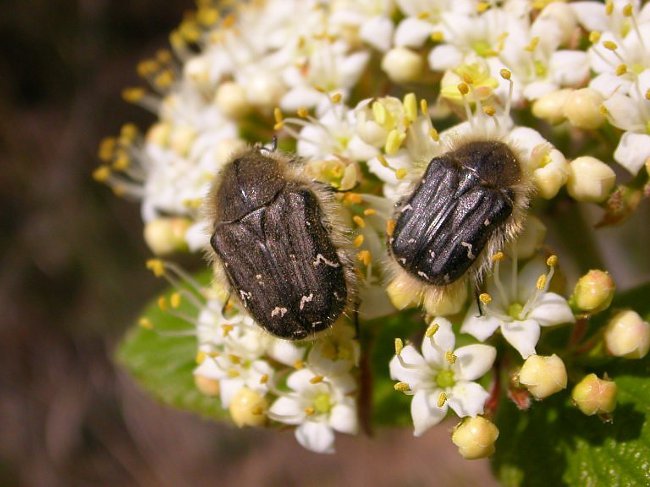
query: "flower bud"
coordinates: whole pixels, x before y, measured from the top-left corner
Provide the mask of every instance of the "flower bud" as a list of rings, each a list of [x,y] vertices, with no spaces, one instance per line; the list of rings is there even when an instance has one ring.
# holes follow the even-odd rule
[[[435,316],[446,316],[455,314],[461,311],[467,301],[468,291],[468,287],[465,282],[461,281],[451,285],[443,293],[435,292],[425,292],[423,298],[423,305],[428,314]]]
[[[632,310],[623,310],[614,315],[607,324],[604,336],[607,349],[614,356],[634,359],[639,358],[643,358],[648,352],[650,348],[650,324],[644,321],[640,315]]]
[[[286,91],[285,86],[280,78],[270,73],[258,70],[248,80],[246,92],[247,98],[251,105],[264,109],[270,110],[278,106],[281,98]]]
[[[518,259],[528,259],[534,256],[537,251],[541,248],[545,239],[547,229],[545,225],[536,217],[530,214],[527,218],[524,230],[513,244],[516,248],[516,254]]]
[[[185,64],[183,69],[184,71],[184,77],[193,83],[197,88],[206,90],[210,88],[210,75],[211,63],[207,56],[197,56],[188,60]]]
[[[172,129],[171,124],[167,122],[159,122],[152,125],[147,132],[146,139],[148,143],[152,143],[158,145],[162,147],[167,147],[169,143],[170,134]]]
[[[615,185],[616,178],[615,173],[610,166],[595,158],[590,156],[585,156],[574,159],[570,164],[570,168],[567,189],[571,197],[579,201],[599,203],[607,199]]]
[[[233,118],[239,118],[247,114],[250,109],[250,105],[246,95],[245,89],[239,84],[235,82],[229,81],[221,84],[216,91],[215,102],[221,111],[227,116]]]
[[[459,449],[459,453],[466,459],[476,459],[488,457],[494,453],[495,449],[495,443],[499,435],[499,430],[492,422],[481,416],[464,418],[454,429],[452,433],[452,441]]]
[[[154,254],[160,256],[168,255],[180,251],[184,251],[188,248],[185,238],[187,230],[193,223],[188,219],[179,217],[170,217],[168,218],[158,218],[148,222],[144,228],[144,238],[146,243]]]
[[[382,60],[381,67],[391,80],[396,83],[405,83],[418,80],[422,74],[423,68],[423,61],[420,55],[404,47],[396,47],[387,52]]]
[[[562,89],[546,94],[535,101],[532,107],[532,112],[534,116],[543,120],[551,124],[558,124],[565,120],[564,110],[564,106],[574,90],[570,89]]]
[[[386,288],[386,292],[393,306],[399,310],[405,309],[409,307],[413,307],[419,304],[416,294],[412,290],[411,286],[402,280],[398,279],[394,279]]]
[[[564,44],[568,43],[571,39],[577,27],[577,18],[572,8],[564,2],[553,1],[545,6],[539,15],[538,19],[551,20],[555,22],[560,29],[561,35],[561,43]]]
[[[201,375],[194,374],[194,381],[195,385],[199,391],[203,394],[207,396],[214,397],[218,396],[220,392],[220,385],[218,380]]]
[[[567,374],[565,366],[561,358],[554,354],[550,356],[531,355],[524,363],[519,374],[519,383],[524,386],[537,399],[543,399],[567,387]]]
[[[582,88],[573,92],[564,105],[564,114],[572,125],[578,128],[590,130],[600,127],[605,122],[605,116],[600,112],[600,107],[604,99],[597,91],[591,88]]]
[[[577,407],[586,415],[590,415],[611,413],[616,408],[617,385],[614,381],[598,378],[595,374],[591,373],[583,378],[574,388],[572,392],[572,398]]]
[[[608,308],[613,298],[615,291],[615,284],[608,272],[600,270],[591,270],[581,277],[576,284],[571,301],[579,310],[593,314],[600,312]]]
[[[186,156],[189,152],[196,138],[197,134],[196,129],[189,125],[178,125],[173,127],[170,133],[169,144],[171,149],[182,156]]]
[[[232,420],[238,427],[249,426],[262,426],[266,421],[266,411],[268,404],[265,398],[260,393],[244,387],[235,393],[229,406],[229,410]]]

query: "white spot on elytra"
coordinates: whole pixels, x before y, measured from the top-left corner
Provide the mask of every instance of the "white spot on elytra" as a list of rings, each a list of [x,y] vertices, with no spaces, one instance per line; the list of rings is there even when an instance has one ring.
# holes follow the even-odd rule
[[[398,260],[401,264],[405,265],[406,263],[406,259],[404,258],[399,258]]]
[[[429,280],[430,280],[429,276],[425,273],[421,271],[418,271],[418,275],[428,281]]]
[[[302,311],[305,305],[305,304],[312,301],[314,296],[313,297],[313,293],[310,293],[309,296],[302,296],[301,299],[299,307]]]
[[[247,292],[243,290],[241,290],[239,291],[241,299],[244,301],[251,298],[252,297],[252,293],[251,292]]]
[[[491,222],[489,221],[491,220],[487,219],[483,222],[484,226],[489,226]]]
[[[472,253],[473,247],[473,245],[467,242],[461,242],[461,246],[463,246],[467,248],[467,255],[468,259],[475,259],[476,257],[476,255]]]
[[[429,253],[432,259],[436,259],[435,258],[436,255],[434,250],[430,250]]]
[[[407,205],[403,207],[400,211],[400,213],[402,213],[406,211],[411,210],[413,209],[411,205],[412,204],[407,204]]]
[[[255,277],[257,280],[261,280],[262,279],[262,275],[261,274],[257,274],[256,276],[255,274]]]
[[[317,254],[316,259],[313,263],[314,266],[317,266],[322,263],[326,264],[326,265],[331,267],[336,268],[340,266],[340,264],[329,260],[322,255],[323,254]]]
[[[271,315],[271,317],[274,317],[278,315],[281,317],[283,317],[287,312],[288,311],[287,308],[281,307],[276,307],[272,310]]]
[[[416,240],[412,238],[408,240],[407,243],[412,244],[416,242]]]

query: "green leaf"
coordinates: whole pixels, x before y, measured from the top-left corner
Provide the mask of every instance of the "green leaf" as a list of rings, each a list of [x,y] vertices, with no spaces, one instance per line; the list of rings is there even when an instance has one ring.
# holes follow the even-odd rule
[[[390,378],[388,365],[395,353],[394,342],[396,338],[409,339],[418,334],[423,334],[426,328],[419,312],[401,312],[401,313],[362,324],[362,328],[372,333],[376,331],[371,348],[370,362],[373,380],[372,386],[373,404],[373,425],[378,426],[405,426],[412,427],[412,421],[410,415],[410,404],[411,398],[399,392],[394,389],[395,381]],[[366,341],[361,346],[369,346]]]
[[[604,422],[597,417],[587,417],[570,403],[570,391],[565,391],[536,404],[527,412],[518,411],[512,402],[503,396],[496,420],[500,433],[493,465],[498,477],[505,486],[557,486],[561,485],[626,486],[650,485],[650,356],[642,360],[615,359],[588,371],[603,376],[606,372],[618,385],[618,403],[611,422]],[[617,297],[611,308],[632,307],[645,316],[650,312],[650,304],[647,298],[650,286],[646,284]]]
[[[156,303],[152,303],[145,310],[142,316],[150,321],[154,326],[153,331],[137,326],[129,331],[118,348],[116,355],[117,361],[126,368],[140,385],[163,403],[181,409],[191,411],[210,418],[229,418],[228,413],[222,409],[218,398],[205,396],[195,387],[192,373],[196,365],[197,341],[194,336],[173,336],[174,333],[192,331],[194,326],[166,312],[161,311]],[[195,317],[198,311],[187,303],[183,303],[177,311]],[[198,279],[206,283],[208,278],[204,275]]]

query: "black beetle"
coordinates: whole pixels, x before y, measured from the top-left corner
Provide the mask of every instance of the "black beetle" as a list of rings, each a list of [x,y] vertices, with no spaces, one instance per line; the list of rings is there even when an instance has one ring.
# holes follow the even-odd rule
[[[410,195],[398,204],[394,219],[395,225],[389,240],[389,251],[398,266],[393,266],[400,279],[407,280],[413,291],[427,298],[458,286],[465,285],[465,275],[478,281],[491,255],[520,233],[528,200],[529,189],[526,176],[515,151],[505,143],[497,140],[473,140],[457,144],[455,148],[431,160],[423,176]]]
[[[206,204],[212,223],[210,242],[217,261],[225,274],[236,298],[262,328],[279,338],[295,340],[310,338],[332,326],[346,308],[353,292],[353,275],[351,260],[348,255],[348,242],[336,217],[333,196],[319,184],[302,175],[300,161],[259,145],[233,156],[215,180]]]

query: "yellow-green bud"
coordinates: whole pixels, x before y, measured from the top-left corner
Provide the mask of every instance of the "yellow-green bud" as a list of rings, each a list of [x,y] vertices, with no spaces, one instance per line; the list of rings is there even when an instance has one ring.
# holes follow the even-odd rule
[[[565,120],[564,110],[564,106],[574,90],[572,89],[562,89],[546,94],[535,101],[532,107],[532,112],[534,116],[543,120],[551,124],[558,124]]]
[[[493,454],[495,450],[495,443],[499,435],[499,430],[492,422],[481,416],[464,418],[454,429],[452,433],[452,441],[459,449],[459,453],[466,459],[478,459],[487,457]]]
[[[221,84],[216,91],[215,102],[221,111],[227,116],[233,118],[238,118],[247,114],[250,110],[250,104],[247,98],[245,89],[239,84],[235,82],[229,81]]]
[[[605,122],[605,117],[599,108],[605,99],[597,91],[591,88],[582,88],[573,92],[564,105],[564,114],[571,124],[578,128],[590,130],[600,127]]]
[[[187,61],[184,66],[184,72],[185,78],[192,82],[197,88],[206,90],[210,88],[210,74],[211,64],[207,57],[208,56],[196,56]]]
[[[550,356],[531,355],[524,363],[519,374],[519,383],[524,386],[536,399],[543,399],[566,388],[567,384],[567,374],[565,366],[561,358],[554,354]]]
[[[405,47],[395,47],[385,54],[381,64],[382,69],[394,83],[406,83],[420,79],[423,69],[423,59],[419,54]]]
[[[567,189],[570,195],[575,199],[579,201],[599,203],[607,199],[615,186],[616,178],[615,172],[608,165],[593,157],[589,156],[575,158],[570,164],[569,177],[567,183]]]
[[[455,314],[460,312],[467,300],[468,292],[468,286],[464,280],[460,280],[446,288],[444,292],[437,291],[429,292],[425,291],[423,297],[423,305],[428,314],[434,316],[446,316]]]
[[[251,426],[262,426],[266,421],[266,411],[268,404],[265,398],[259,393],[250,389],[243,387],[234,395],[229,406],[229,410],[232,420],[238,427]]]
[[[579,279],[575,287],[571,301],[579,310],[593,314],[600,312],[608,308],[614,296],[615,290],[615,284],[612,278],[608,272],[600,270],[591,270]]]
[[[203,394],[207,396],[214,397],[218,396],[220,392],[220,385],[218,380],[195,374],[194,377],[194,381],[195,385],[199,391]]]
[[[640,315],[632,310],[623,310],[614,315],[610,320],[607,325],[604,336],[607,349],[614,356],[629,358],[633,359],[642,358],[647,354],[650,348],[650,324],[642,319]]]
[[[589,416],[599,414],[611,413],[616,408],[617,387],[616,383],[610,380],[597,378],[596,374],[591,373],[583,378],[574,388],[572,392],[572,398],[575,404],[584,414]]]
[[[386,288],[386,292],[393,306],[399,310],[419,305],[417,295],[413,292],[412,287],[408,285],[408,283],[398,278],[392,281]]]
[[[167,218],[157,218],[147,223],[144,228],[144,240],[155,255],[162,256],[168,255],[180,251],[185,251],[187,248],[187,243],[185,239],[186,232],[192,223],[189,219],[178,217],[171,217]]]

